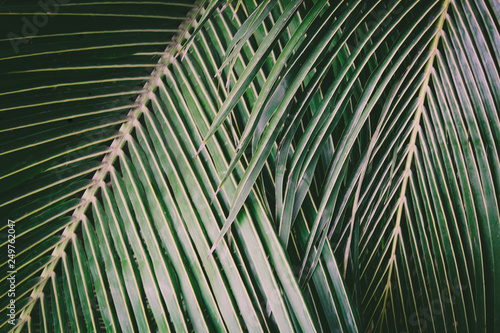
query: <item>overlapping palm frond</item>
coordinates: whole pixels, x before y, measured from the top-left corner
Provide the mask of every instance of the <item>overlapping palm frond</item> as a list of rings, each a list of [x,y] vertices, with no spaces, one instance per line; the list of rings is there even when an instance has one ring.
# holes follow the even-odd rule
[[[0,114],[2,118],[0,211],[5,218],[0,251],[9,253],[8,219],[15,221],[15,261],[2,260],[0,282],[1,331],[222,332],[258,331],[309,332],[494,331],[500,306],[500,213],[499,120],[500,94],[500,6],[493,0],[306,1],[302,0],[183,3],[117,1],[95,2],[56,1],[36,4],[7,2],[1,5],[2,27]],[[8,293],[15,275],[15,297]],[[15,300],[15,322],[8,318]]]

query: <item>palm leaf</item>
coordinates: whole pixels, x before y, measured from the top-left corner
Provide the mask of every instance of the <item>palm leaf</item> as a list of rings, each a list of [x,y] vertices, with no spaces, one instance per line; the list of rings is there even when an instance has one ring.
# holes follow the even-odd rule
[[[0,95],[1,135],[0,210],[5,218],[0,249],[7,255],[0,266],[0,331],[223,332],[258,331],[309,332],[493,331],[499,325],[500,293],[500,207],[500,119],[500,8],[496,2],[483,0],[307,1],[213,1],[208,2],[116,1],[96,2],[42,1],[38,4],[8,1],[1,3]]]

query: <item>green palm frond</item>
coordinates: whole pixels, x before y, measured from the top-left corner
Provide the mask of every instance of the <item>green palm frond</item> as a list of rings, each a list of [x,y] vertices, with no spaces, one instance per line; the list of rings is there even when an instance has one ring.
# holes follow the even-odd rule
[[[124,1],[39,1],[5,1],[1,4],[0,65],[0,211],[5,223],[0,228],[0,251],[5,254],[0,266],[0,331],[89,332],[275,332],[484,332],[500,327],[500,187],[500,33],[500,5],[491,0],[446,0],[338,1],[314,0],[218,1],[202,2]]]

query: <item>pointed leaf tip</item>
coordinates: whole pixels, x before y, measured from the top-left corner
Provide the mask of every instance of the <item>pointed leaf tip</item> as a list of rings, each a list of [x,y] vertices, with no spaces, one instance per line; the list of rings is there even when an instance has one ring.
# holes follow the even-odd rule
[[[199,148],[194,157],[194,158],[198,157],[198,156],[204,148],[206,144],[206,142],[202,142],[202,143]]]
[[[208,257],[209,259],[211,255],[212,257],[213,252],[214,252],[218,245],[218,243],[215,243],[210,250],[209,255],[208,253]]]
[[[186,51],[182,54],[181,61],[182,62],[187,54],[187,48]]]
[[[222,72],[224,67],[223,66],[219,67],[216,71],[214,78],[215,76],[215,78],[221,76]]]
[[[214,201],[217,197],[217,195],[221,188],[221,186],[219,185],[216,190],[214,194],[211,199],[210,206],[212,205]]]

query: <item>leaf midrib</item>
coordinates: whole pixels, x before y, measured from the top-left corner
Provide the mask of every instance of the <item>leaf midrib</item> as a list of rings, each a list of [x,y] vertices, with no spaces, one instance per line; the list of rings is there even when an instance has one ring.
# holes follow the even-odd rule
[[[395,262],[396,250],[401,233],[401,222],[403,209],[406,199],[406,193],[409,177],[411,174],[411,168],[416,147],[416,142],[417,136],[420,130],[420,122],[423,111],[423,105],[428,90],[429,82],[435,59],[447,12],[451,0],[445,0],[442,5],[442,12],[436,25],[437,32],[433,38],[430,48],[431,56],[427,61],[424,71],[425,78],[419,90],[418,101],[419,105],[416,110],[413,123],[413,127],[408,147],[409,151],[406,157],[406,162],[403,174],[403,178],[401,186],[400,195],[398,201],[398,208],[396,214],[396,224],[393,230],[394,234],[392,240],[392,244],[390,260],[386,286],[384,293],[384,299],[382,308],[385,310],[385,306],[389,292],[390,283]]]
[[[158,85],[159,80],[165,75],[164,70],[173,60],[175,55],[181,47],[181,41],[194,23],[194,18],[204,3],[200,3],[187,14],[187,18],[184,22],[191,21],[190,23],[181,25],[180,32],[173,37],[171,44],[167,44],[164,54],[160,59],[153,70],[149,80],[145,84],[140,95],[136,99],[136,107],[130,110],[127,116],[129,120],[122,124],[119,130],[121,135],[113,140],[110,146],[111,151],[106,154],[102,161],[103,167],[96,171],[92,178],[93,183],[90,187],[86,189],[81,198],[83,203],[76,208],[72,215],[74,221],[65,228],[61,235],[63,239],[54,249],[50,255],[54,258],[46,266],[40,275],[41,282],[32,290],[30,297],[30,301],[22,311],[19,316],[18,322],[12,331],[20,332],[30,316],[30,314],[38,300],[43,295],[43,291],[49,279],[53,276],[55,268],[64,254],[66,248],[75,235],[75,231],[85,216],[87,210],[95,199],[97,193],[108,174],[126,142],[144,111]]]

